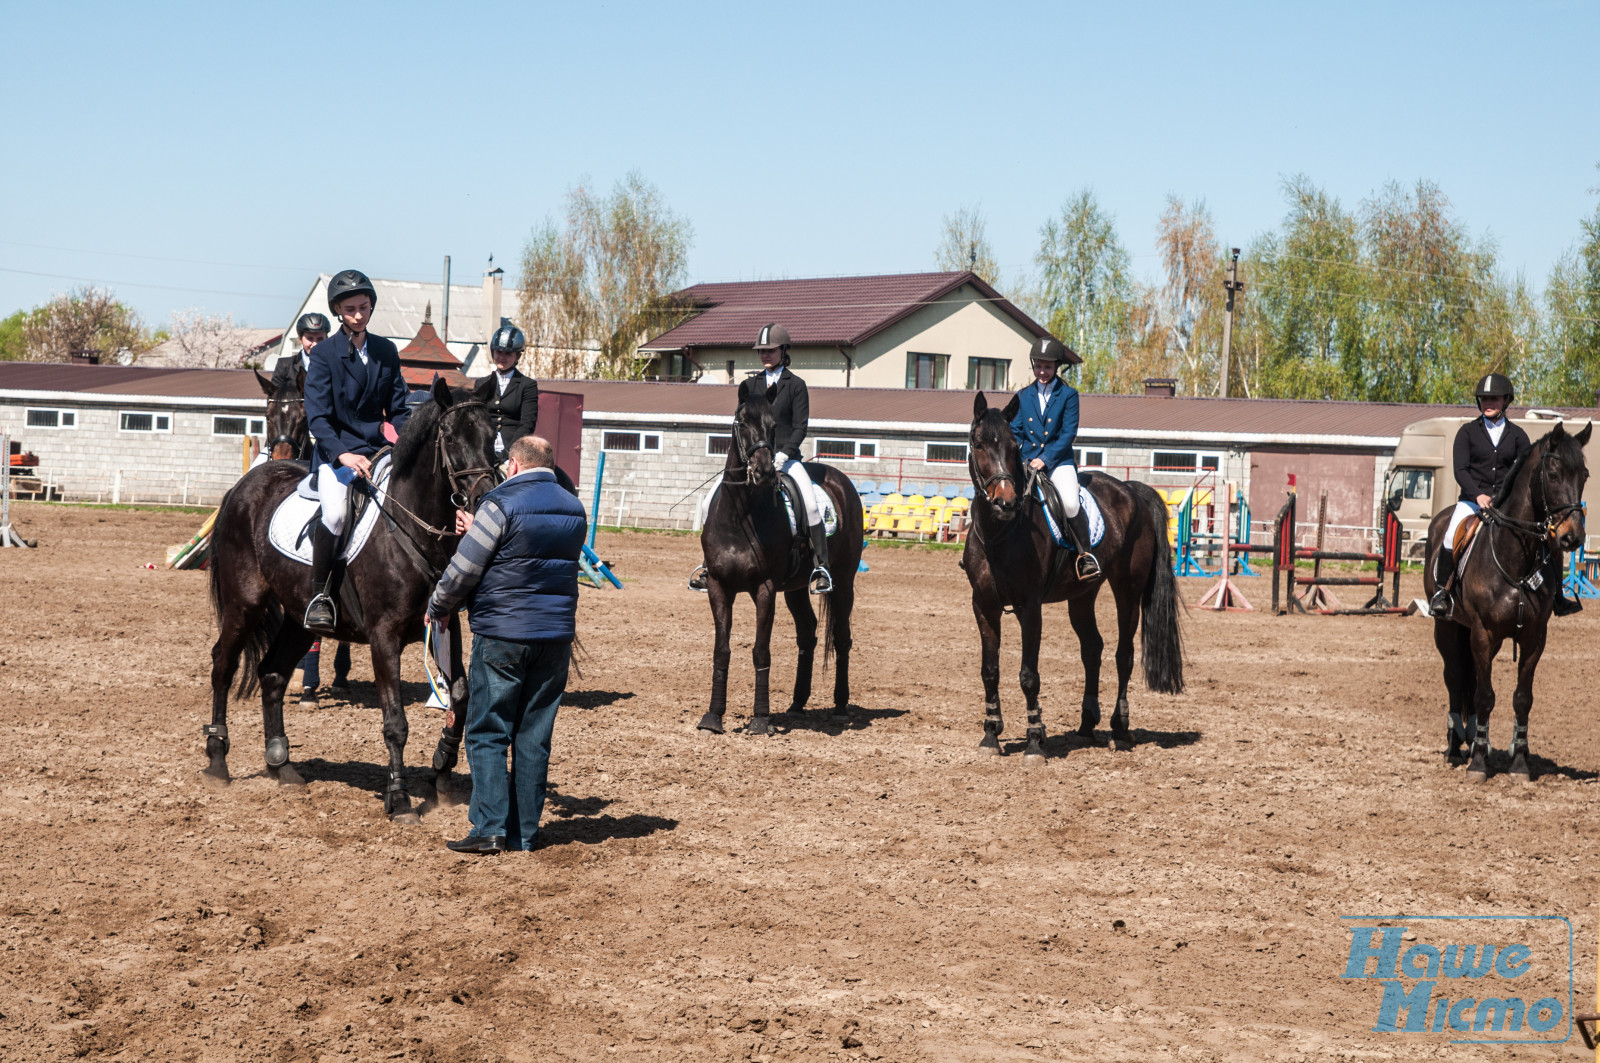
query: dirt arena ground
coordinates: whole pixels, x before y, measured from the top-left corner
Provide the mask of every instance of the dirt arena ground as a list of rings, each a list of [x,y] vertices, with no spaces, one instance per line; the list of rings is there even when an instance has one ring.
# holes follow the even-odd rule
[[[1340,916],[1396,914],[1561,914],[1575,925],[1578,1011],[1594,998],[1597,737],[1594,718],[1596,608],[1557,625],[1540,674],[1531,737],[1543,775],[1530,787],[1502,775],[1477,788],[1440,762],[1444,713],[1430,622],[1412,618],[1296,618],[1191,612],[1186,621],[1189,692],[1169,698],[1134,689],[1132,753],[1063,738],[1076,724],[1081,671],[1062,607],[1052,607],[1042,668],[1052,759],[1040,769],[978,756],[982,709],[968,588],[951,551],[870,547],[858,594],[853,717],[844,729],[803,722],[769,739],[695,732],[709,689],[711,624],[705,599],[681,589],[699,543],[681,535],[602,533],[600,547],[629,587],[583,593],[579,623],[588,655],[558,721],[544,849],[490,860],[459,858],[442,845],[467,830],[465,807],[428,805],[420,827],[393,827],[381,816],[382,746],[369,663],[358,648],[353,699],[287,711],[294,756],[311,784],[282,791],[262,774],[259,709],[235,703],[230,790],[201,786],[212,630],[203,574],[143,569],[201,522],[195,514],[20,506],[20,525],[42,548],[2,553],[0,828],[0,1056],[8,1059],[335,1060],[1238,1060],[1578,1058],[1581,1046],[1454,1047],[1445,1033],[1372,1033],[1382,991],[1375,981],[1341,980],[1352,937]],[[424,707],[420,648],[407,656],[412,771],[420,794],[440,719]],[[751,607],[738,610],[730,723],[749,713]],[[1002,670],[1009,739],[1022,733],[1014,624]],[[774,698],[792,681],[793,649],[780,618]],[[1510,742],[1509,691],[1492,728],[1497,749]]]

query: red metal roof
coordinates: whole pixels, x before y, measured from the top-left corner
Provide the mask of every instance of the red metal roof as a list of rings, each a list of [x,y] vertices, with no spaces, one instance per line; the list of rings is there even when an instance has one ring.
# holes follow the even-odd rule
[[[1049,333],[971,271],[947,272],[746,282],[697,284],[676,294],[705,309],[695,317],[642,345],[644,350],[673,350],[692,347],[752,345],[761,327],[774,321],[785,325],[795,346],[853,346],[921,308],[969,285],[977,292],[972,299],[988,301],[1036,338]]]
[[[179,397],[211,397],[237,399],[265,399],[253,371],[124,366],[96,366],[50,363],[0,362],[0,390],[22,390],[100,394],[156,395]]]

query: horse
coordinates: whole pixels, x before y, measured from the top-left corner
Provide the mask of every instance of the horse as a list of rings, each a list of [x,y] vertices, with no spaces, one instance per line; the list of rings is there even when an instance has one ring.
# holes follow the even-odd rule
[[[1477,539],[1460,570],[1452,616],[1435,616],[1434,640],[1441,657],[1448,700],[1446,762],[1454,767],[1468,760],[1462,746],[1471,750],[1466,776],[1471,782],[1485,782],[1489,776],[1489,723],[1496,699],[1491,680],[1494,659],[1506,639],[1514,641],[1513,660],[1521,653],[1513,702],[1515,721],[1511,746],[1511,773],[1531,782],[1527,734],[1534,676],[1544,649],[1557,587],[1546,577],[1551,550],[1574,551],[1586,540],[1582,495],[1588,475],[1584,452],[1593,428],[1592,422],[1576,433],[1568,433],[1560,422],[1514,465],[1493,504],[1481,512]],[[1452,510],[1444,509],[1430,523],[1424,583],[1428,598],[1436,591],[1434,566]]]
[[[277,460],[309,460],[310,442],[309,426],[304,404],[304,386],[305,372],[303,368],[297,371],[292,382],[275,389],[271,378],[256,370],[255,375],[268,400],[266,424],[269,435],[268,451],[271,458]]]
[[[389,760],[384,810],[395,823],[417,823],[402,776],[408,727],[400,692],[400,657],[405,646],[424,638],[423,616],[429,595],[460,540],[453,530],[456,509],[472,510],[496,482],[493,423],[484,403],[454,395],[442,380],[434,381],[431,400],[414,408],[392,451],[387,494],[369,540],[345,572],[345,588],[357,593],[359,616],[341,605],[335,638],[370,644]],[[278,503],[293,491],[306,469],[296,463],[267,462],[251,470],[226,494],[216,516],[212,544],[210,595],[219,633],[212,652],[212,723],[203,729],[209,763],[203,777],[218,786],[229,782],[227,716],[229,689],[244,662],[236,693],[243,698],[258,687],[262,699],[266,765],[269,775],[285,786],[305,783],[290,761],[281,703],[289,676],[314,639],[300,623],[311,593],[311,568],[281,555],[268,541],[268,526]],[[460,746],[466,693],[458,618],[452,618],[450,712],[433,760],[437,788],[447,790]]]
[[[980,750],[993,756],[1003,753],[998,740],[1003,728],[998,687],[1002,613],[1013,609],[1023,633],[1020,684],[1027,702],[1026,763],[1043,761],[1045,732],[1039,705],[1038,659],[1042,630],[1042,604],[1067,601],[1070,622],[1078,637],[1085,678],[1078,735],[1091,740],[1100,721],[1099,676],[1104,643],[1095,616],[1095,603],[1102,584],[1110,584],[1118,614],[1118,692],[1111,723],[1115,749],[1132,749],[1127,694],[1134,656],[1134,636],[1143,617],[1142,659],[1145,682],[1152,691],[1176,694],[1184,690],[1182,646],[1177,613],[1179,602],[1167,534],[1167,507],[1152,487],[1092,472],[1084,475],[1105,520],[1105,535],[1093,552],[1102,567],[1102,577],[1084,581],[1076,577],[1062,548],[1055,544],[1009,425],[1020,404],[1015,395],[1003,410],[990,407],[982,390],[976,395],[968,445],[969,472],[976,491],[962,564],[972,588],[972,605],[982,643],[981,675],[987,704]]]
[[[771,734],[769,703],[770,642],[777,593],[782,592],[796,625],[798,662],[789,715],[802,717],[810,696],[818,621],[806,586],[812,567],[809,539],[804,529],[793,534],[779,493],[778,474],[773,461],[774,418],[766,398],[756,397],[741,404],[736,412],[721,485],[716,491],[700,535],[716,637],[710,706],[697,728],[715,734],[724,733],[733,602],[738,594],[749,593],[756,606],[756,636],[752,654],[756,677],[753,714],[746,733],[761,735]],[[832,720],[847,719],[849,702],[849,665],[854,584],[862,551],[863,516],[859,496],[846,476],[831,466],[808,461],[806,472],[831,497],[839,523],[828,549],[833,590],[821,596],[825,662],[836,653]],[[796,519],[804,524],[804,508],[795,499]]]

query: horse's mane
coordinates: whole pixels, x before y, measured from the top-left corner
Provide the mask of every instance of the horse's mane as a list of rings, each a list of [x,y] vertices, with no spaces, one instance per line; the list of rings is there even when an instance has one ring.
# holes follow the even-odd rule
[[[1509,471],[1493,503],[1494,508],[1499,508],[1509,500],[1512,489],[1522,471],[1524,466],[1534,460],[1535,453],[1543,453],[1550,450],[1552,442],[1555,438],[1554,430],[1534,442],[1524,454],[1518,458]],[[1565,461],[1574,463],[1580,466],[1584,464],[1583,451],[1574,434],[1563,430],[1560,441],[1559,455]]]
[[[426,402],[412,407],[410,415],[393,448],[392,467],[395,475],[406,475],[414,471],[416,464],[432,443],[442,411],[436,402],[431,399]],[[452,389],[452,396],[457,402],[471,398],[470,392],[460,389]]]
[[[1498,492],[1492,503],[1493,508],[1499,509],[1509,499],[1513,488],[1523,468],[1528,462],[1535,452],[1544,447],[1549,437],[1546,436],[1535,442],[1516,460],[1504,479]]]

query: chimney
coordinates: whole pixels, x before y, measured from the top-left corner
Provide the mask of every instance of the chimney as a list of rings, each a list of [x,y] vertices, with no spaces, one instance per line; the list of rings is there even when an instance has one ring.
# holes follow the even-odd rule
[[[1176,378],[1169,378],[1152,377],[1143,379],[1145,397],[1174,397],[1176,389]]]
[[[496,266],[484,272],[484,282],[485,324],[482,341],[486,346],[501,322],[502,291],[504,271]]]

